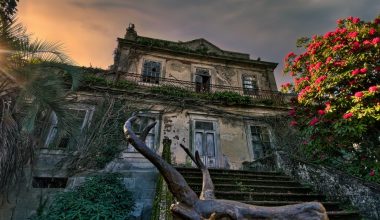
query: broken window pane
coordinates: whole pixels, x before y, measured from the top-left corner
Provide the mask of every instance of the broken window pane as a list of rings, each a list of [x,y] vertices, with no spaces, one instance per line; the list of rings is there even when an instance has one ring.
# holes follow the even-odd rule
[[[159,82],[161,67],[161,63],[159,62],[147,60],[145,60],[143,65],[142,76],[142,81],[145,82],[151,83],[158,84]]]

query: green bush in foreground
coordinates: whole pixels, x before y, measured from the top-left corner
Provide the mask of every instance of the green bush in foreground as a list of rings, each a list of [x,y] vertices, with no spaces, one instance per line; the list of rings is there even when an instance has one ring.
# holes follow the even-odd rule
[[[105,219],[128,219],[129,213],[133,210],[134,204],[134,200],[131,193],[123,186],[121,175],[117,174],[108,174],[104,175],[99,175],[87,178],[85,183],[78,187],[70,191],[57,194],[54,198],[52,203],[46,212],[35,219],[43,220],[48,219],[50,220],[61,219],[73,220],[76,219],[96,219],[100,220]]]

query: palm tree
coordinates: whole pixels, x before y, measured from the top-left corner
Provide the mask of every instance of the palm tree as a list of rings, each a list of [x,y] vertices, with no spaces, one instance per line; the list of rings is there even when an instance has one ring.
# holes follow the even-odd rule
[[[64,108],[67,104],[66,98],[70,91],[64,83],[62,76],[63,73],[74,73],[67,64],[71,63],[70,59],[65,54],[62,49],[62,45],[57,43],[50,43],[38,40],[31,40],[25,29],[21,24],[17,23],[15,18],[11,16],[5,19],[1,15],[0,26],[0,194],[7,192],[12,184],[16,180],[26,163],[30,162],[33,156],[35,147],[38,143],[38,139],[36,135],[36,122],[42,116],[46,116],[48,111],[54,111],[58,119],[58,127],[63,132],[67,132],[70,127],[70,120]]]

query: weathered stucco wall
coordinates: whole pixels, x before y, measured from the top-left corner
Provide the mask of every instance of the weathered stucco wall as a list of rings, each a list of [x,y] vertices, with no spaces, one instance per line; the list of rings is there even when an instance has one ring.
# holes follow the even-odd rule
[[[126,48],[121,51],[120,63],[118,69],[119,71],[132,73],[141,74],[144,61],[147,60],[157,61],[161,63],[161,77],[192,82],[195,80],[194,75],[196,68],[205,68],[210,71],[211,79],[211,84],[232,86],[237,87],[243,87],[243,81],[242,83],[243,76],[253,76],[256,78],[259,89],[266,90],[277,90],[276,84],[273,76],[267,76],[269,75],[273,75],[273,70],[266,69],[261,67],[253,67],[221,63],[217,63],[203,59],[197,59],[186,57],[177,57],[172,55],[150,52],[136,52],[140,54],[135,56],[138,57],[131,62],[127,59],[129,52]],[[129,68],[125,67],[126,63],[129,63]]]
[[[297,160],[291,158],[282,152],[276,152],[276,165],[287,174],[292,176],[301,182],[307,183],[312,185],[320,192],[328,196],[332,199],[350,203],[359,210],[362,216],[368,219],[380,219],[380,185],[374,183],[370,183],[363,180],[344,173],[337,170],[321,166],[311,164]]]
[[[158,152],[162,152],[162,140],[166,137],[172,140],[172,147],[171,147],[173,163],[184,166],[191,166],[192,164],[190,160],[180,146],[182,144],[190,149],[194,152],[193,121],[205,121],[214,122],[215,126],[216,150],[217,167],[221,168],[240,169],[244,161],[250,161],[252,158],[252,150],[249,150],[250,145],[247,139],[247,123],[251,124],[253,120],[249,120],[249,116],[257,116],[267,113],[267,111],[263,109],[248,110],[229,107],[225,109],[226,114],[217,114],[213,113],[199,112],[189,109],[174,110],[173,112],[165,113],[165,109],[162,109],[163,112],[161,124],[160,144]],[[228,116],[226,112],[238,112],[239,109],[241,116]]]

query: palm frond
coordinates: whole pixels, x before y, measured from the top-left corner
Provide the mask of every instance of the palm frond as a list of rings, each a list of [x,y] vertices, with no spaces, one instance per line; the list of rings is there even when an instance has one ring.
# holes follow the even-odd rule
[[[21,58],[30,62],[31,63],[51,62],[64,63],[72,63],[71,59],[66,55],[62,44],[60,43],[54,43],[43,41],[36,39],[37,40],[23,44],[21,49],[20,51],[22,54]]]

